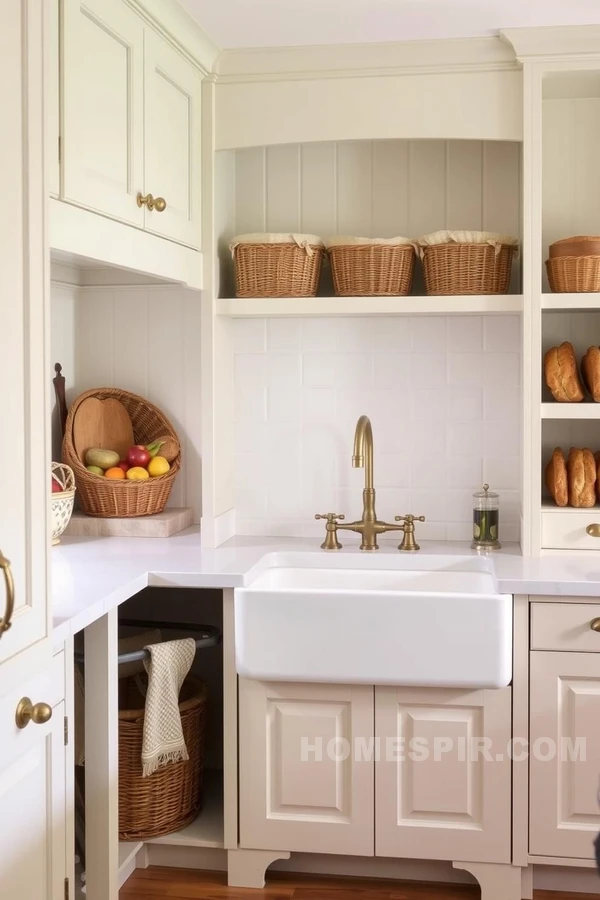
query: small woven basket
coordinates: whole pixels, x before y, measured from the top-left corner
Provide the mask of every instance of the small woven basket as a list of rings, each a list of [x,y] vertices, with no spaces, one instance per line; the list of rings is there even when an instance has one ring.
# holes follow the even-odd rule
[[[411,293],[415,256],[415,251],[412,243],[384,243],[366,243],[328,244],[328,252],[331,265],[335,294],[341,296],[402,296]]]
[[[141,760],[144,720],[145,697],[139,686],[141,676],[131,676],[119,680],[119,776],[118,783],[119,805],[119,840],[124,841],[145,840],[179,830],[192,822],[200,812],[204,755],[204,744],[207,710],[207,693],[205,684],[191,676],[187,677],[182,687],[179,706],[184,738],[189,756],[189,760],[166,764],[148,777],[143,778]]]
[[[73,510],[75,493],[76,492],[74,474],[71,468],[63,463],[52,462],[52,477],[62,486],[62,492],[51,492],[52,546],[60,543],[59,539],[65,530],[71,518]]]
[[[299,297],[316,295],[325,250],[319,237],[311,235],[273,234],[236,236],[230,246],[235,263],[237,297]]]
[[[515,239],[487,232],[451,232],[445,231],[425,236],[418,241],[423,262],[426,291],[430,295],[507,294],[509,286],[513,259],[519,245]]]
[[[150,478],[144,481],[114,480],[89,473],[77,454],[73,442],[73,422],[79,406],[88,396],[100,399],[117,398],[125,407],[132,422],[135,443],[147,444],[158,437],[174,439],[179,447],[176,433],[168,419],[157,407],[138,395],[115,388],[99,388],[82,393],[72,404],[66,421],[62,452],[63,459],[73,470],[81,505],[86,515],[103,518],[147,516],[161,512],[166,504],[181,463],[181,453],[177,453],[170,465],[170,471],[164,475]]]
[[[546,263],[549,284],[552,292],[565,292],[569,293],[584,292],[600,292],[600,255],[592,255],[590,256],[557,256],[549,258]]]

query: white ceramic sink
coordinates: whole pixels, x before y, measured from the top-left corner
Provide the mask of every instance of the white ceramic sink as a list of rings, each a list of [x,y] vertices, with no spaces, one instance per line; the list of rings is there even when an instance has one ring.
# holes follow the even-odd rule
[[[488,560],[473,557],[376,555],[299,553],[268,554],[249,575],[247,587],[235,589],[236,641],[236,664],[239,675],[260,680],[497,688],[509,685],[512,675],[512,596],[499,594]]]

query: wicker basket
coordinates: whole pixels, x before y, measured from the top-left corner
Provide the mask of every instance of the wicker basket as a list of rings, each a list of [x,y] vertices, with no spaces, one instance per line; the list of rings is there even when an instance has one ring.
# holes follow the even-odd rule
[[[81,402],[91,396],[99,399],[116,398],[124,405],[132,421],[135,443],[146,444],[160,436],[178,439],[171,424],[161,411],[148,401],[137,395],[116,388],[99,388],[81,394],[71,406],[66,422],[62,453],[64,461],[73,469],[80,502],[85,513],[90,516],[107,518],[118,517],[137,517],[160,513],[165,507],[181,462],[180,451],[171,463],[170,471],[164,475],[151,478],[144,481],[112,480],[89,473],[77,455],[73,442],[73,424],[75,415]]]
[[[143,778],[141,760],[145,698],[138,687],[140,675],[120,679],[119,715],[119,840],[124,841],[145,840],[179,830],[192,822],[201,810],[201,798],[207,702],[207,692],[204,684],[191,676],[186,679],[181,690],[179,707],[184,738],[189,756],[188,760],[169,764],[155,771],[151,776]]]
[[[546,266],[550,288],[552,292],[565,292],[569,293],[584,292],[600,292],[600,255],[595,256],[559,256],[546,260]]]
[[[420,238],[419,244],[423,262],[426,290],[428,295],[460,295],[499,294],[508,293],[513,259],[518,247],[516,240],[489,233],[465,232],[440,232]]]
[[[63,490],[59,492],[51,492],[52,546],[60,543],[59,539],[69,523],[72,514],[76,489],[73,470],[68,466],[62,463],[52,462],[52,476],[61,486]]]
[[[239,235],[232,242],[231,249],[235,263],[236,281],[236,296],[241,297],[299,297],[316,295],[322,263],[325,251],[321,239],[314,235],[286,234]]]
[[[415,252],[413,244],[404,238],[377,241],[358,238],[351,239],[337,238],[327,244],[327,248],[331,265],[335,294],[341,296],[401,296],[409,294],[412,286]]]

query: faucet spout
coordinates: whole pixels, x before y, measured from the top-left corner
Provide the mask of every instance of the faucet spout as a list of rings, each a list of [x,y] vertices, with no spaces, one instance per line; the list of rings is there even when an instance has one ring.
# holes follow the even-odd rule
[[[374,483],[373,472],[373,436],[371,422],[368,416],[363,415],[358,419],[355,431],[352,464],[355,468],[365,468],[365,490],[372,491]]]

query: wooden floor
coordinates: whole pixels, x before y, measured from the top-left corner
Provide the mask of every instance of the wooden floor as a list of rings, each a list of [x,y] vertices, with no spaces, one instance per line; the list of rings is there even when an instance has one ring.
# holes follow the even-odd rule
[[[145,870],[137,870],[120,891],[120,900],[203,900],[282,900],[478,900],[480,892],[477,887],[457,885],[423,884],[402,882],[296,876],[269,876],[266,889],[260,891],[240,888],[227,888],[223,874],[157,867],[151,867]],[[536,891],[534,895],[535,900],[590,900],[598,895]]]

